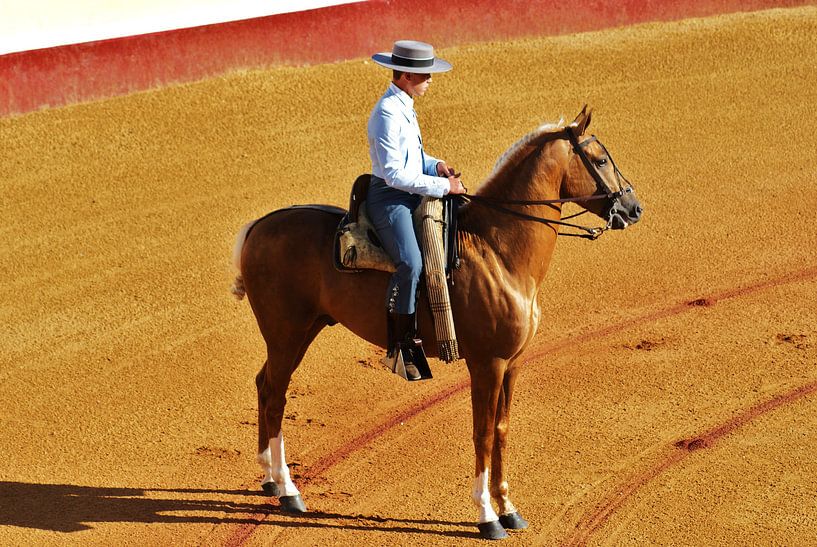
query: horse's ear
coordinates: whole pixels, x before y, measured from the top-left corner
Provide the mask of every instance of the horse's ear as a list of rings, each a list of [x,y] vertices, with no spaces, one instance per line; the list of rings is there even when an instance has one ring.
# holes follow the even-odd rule
[[[583,134],[590,123],[592,111],[588,112],[588,107],[585,103],[581,111],[571,125],[576,128],[576,134],[579,135]]]

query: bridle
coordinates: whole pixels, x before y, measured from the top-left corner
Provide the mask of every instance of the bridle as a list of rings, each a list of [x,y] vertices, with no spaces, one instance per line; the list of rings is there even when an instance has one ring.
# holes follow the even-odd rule
[[[560,235],[577,237],[594,240],[612,227],[614,219],[618,211],[617,206],[621,197],[634,191],[630,182],[621,174],[611,156],[602,143],[594,135],[580,143],[571,125],[563,129],[564,136],[570,141],[573,153],[579,156],[583,164],[596,183],[596,193],[588,196],[547,200],[506,200],[470,194],[461,194],[472,202],[526,220],[578,229],[585,233],[564,233]],[[556,220],[535,216],[505,207],[502,205],[520,205],[524,206],[541,205],[551,206],[555,209],[557,204],[592,201],[607,200],[607,224],[603,227],[588,227],[563,221],[580,216],[588,212],[587,210],[566,217],[562,220]],[[590,142],[598,142],[612,164],[619,183],[623,180],[627,186],[621,185],[622,189],[614,192],[610,192],[597,168],[589,158],[584,149]]]

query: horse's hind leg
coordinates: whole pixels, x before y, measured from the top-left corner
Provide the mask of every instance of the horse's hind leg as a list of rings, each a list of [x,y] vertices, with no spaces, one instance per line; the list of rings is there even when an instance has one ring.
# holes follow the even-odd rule
[[[268,433],[266,414],[266,408],[270,395],[270,390],[266,381],[268,362],[266,360],[263,366],[256,376],[256,382],[258,401],[258,460],[265,474],[262,480],[262,488],[267,495],[272,496],[278,496],[279,492],[274,479],[272,470],[271,457],[265,457],[265,451],[269,453],[270,437]]]
[[[281,427],[286,401],[286,393],[292,375],[315,337],[327,323],[319,318],[306,331],[281,333],[273,339],[267,339],[268,358],[263,367],[256,377],[256,383],[258,394],[258,461],[265,475],[262,481],[262,488],[269,494],[278,496],[283,510],[301,512],[306,510],[297,488],[291,479],[286,462],[283,436]]]

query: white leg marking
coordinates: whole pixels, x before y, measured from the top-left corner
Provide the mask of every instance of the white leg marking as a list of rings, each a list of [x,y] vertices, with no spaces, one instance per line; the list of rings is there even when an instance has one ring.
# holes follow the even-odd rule
[[[279,492],[279,497],[299,495],[299,491],[290,478],[289,470],[286,463],[283,434],[280,431],[278,436],[270,440],[269,444],[271,477],[275,482]]]
[[[514,505],[510,501],[508,493],[509,489],[507,481],[504,481],[500,486],[500,498],[497,502],[500,508],[501,514],[506,515],[516,512]]]
[[[272,460],[271,451],[269,447],[262,452],[257,455],[257,460],[263,471],[265,475],[262,481],[262,485],[267,483],[274,482],[272,470]]]
[[[483,523],[497,521],[498,517],[491,504],[490,494],[488,484],[489,475],[487,468],[475,478],[472,493],[472,499],[479,511],[479,524]]]

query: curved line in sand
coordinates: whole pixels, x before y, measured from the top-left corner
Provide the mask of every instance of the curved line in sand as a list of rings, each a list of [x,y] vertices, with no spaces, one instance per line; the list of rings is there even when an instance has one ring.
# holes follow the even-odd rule
[[[595,509],[580,519],[573,534],[565,540],[564,545],[571,546],[585,545],[589,537],[603,525],[609,518],[632,494],[671,467],[686,458],[691,452],[710,447],[719,439],[731,433],[756,418],[787,404],[817,392],[817,380],[779,395],[767,401],[755,405],[719,426],[713,428],[704,434],[688,439],[683,439],[674,443],[675,450],[648,470],[632,477],[623,484],[619,485],[612,494],[607,496]]]

